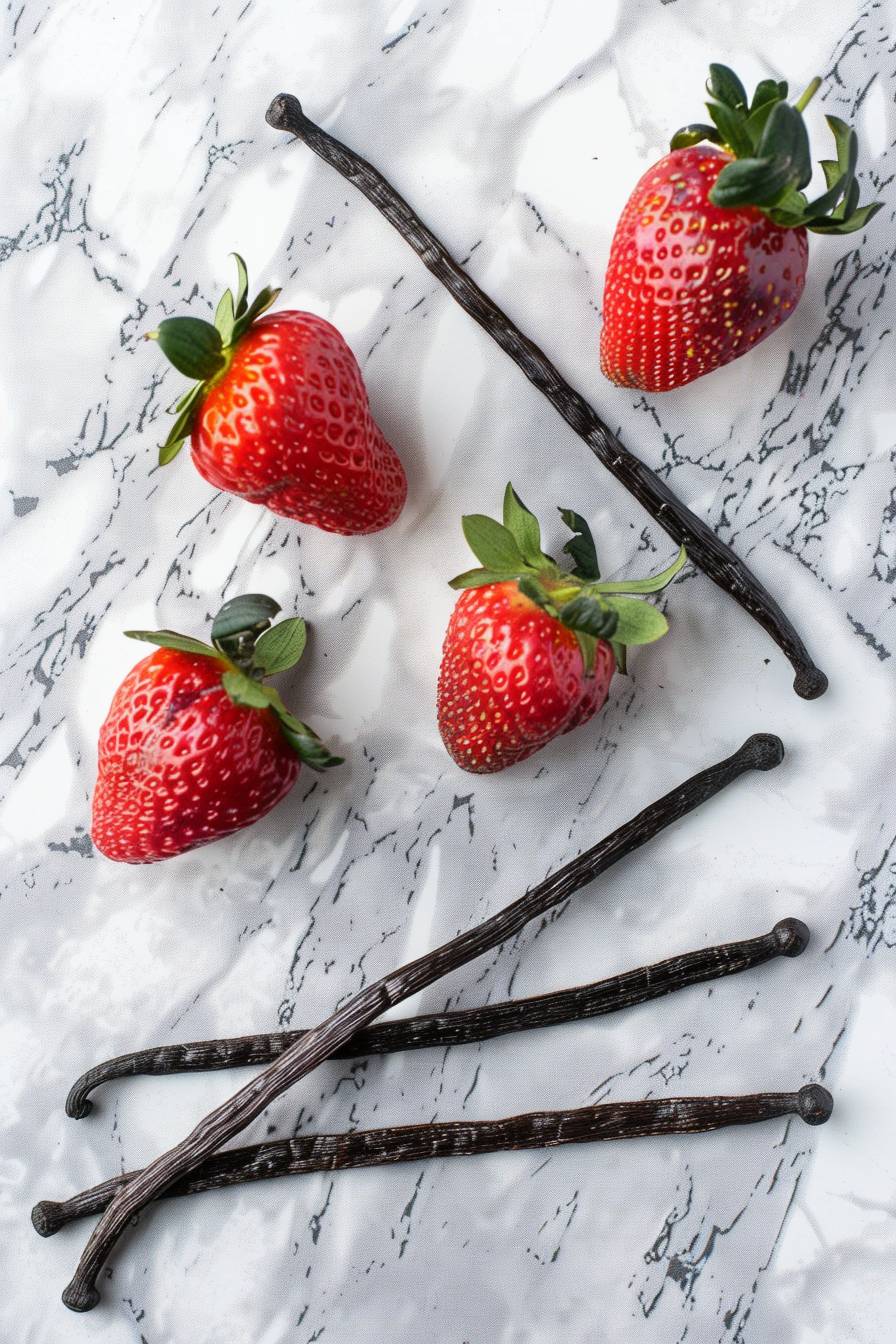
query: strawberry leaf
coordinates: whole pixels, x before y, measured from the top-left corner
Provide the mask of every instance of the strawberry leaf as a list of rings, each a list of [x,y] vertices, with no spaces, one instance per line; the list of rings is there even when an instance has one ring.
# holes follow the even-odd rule
[[[564,523],[575,535],[567,541],[563,548],[563,552],[571,557],[574,562],[573,575],[589,581],[599,580],[600,574],[595,544],[589,524],[582,516],[572,510],[560,508],[559,512]]]
[[[281,732],[291,748],[309,767],[317,771],[341,764],[343,759],[332,754],[314,731],[293,716],[274,687],[263,685],[242,672],[234,669],[226,672],[221,679],[224,688],[235,703],[248,708],[269,709],[276,715]]]
[[[682,546],[675,560],[664,570],[657,574],[641,580],[625,580],[616,582],[612,581],[596,585],[596,591],[604,594],[631,593],[646,594],[661,591],[670,583],[681,570],[688,558],[685,548]]]
[[[808,134],[801,113],[784,101],[774,104],[756,150],[757,158],[773,158],[776,163],[789,165],[792,176],[792,184],[798,189],[805,187],[811,179],[812,169]]]
[[[591,676],[594,670],[597,641],[595,637],[580,630],[574,630],[574,634],[582,656],[584,672],[586,676]]]
[[[265,287],[259,293],[248,308],[237,318],[232,339],[233,343],[237,342],[253,323],[259,317],[272,306],[281,292],[280,288]]]
[[[750,105],[749,113],[744,124],[747,133],[754,147],[758,144],[772,110],[777,103],[786,99],[788,90],[787,81],[777,81],[770,78],[759,82]]]
[[[152,644],[159,647],[213,658],[220,661],[220,655],[213,647],[199,640],[169,630],[147,631],[130,630],[124,632],[126,637]]]
[[[838,162],[834,160],[820,160],[819,163],[823,170],[825,177],[827,186],[832,187],[838,179],[840,175],[840,167]]]
[[[204,381],[223,369],[225,362],[220,331],[209,322],[193,317],[164,318],[156,331],[148,334],[149,338],[156,340],[165,355],[178,371],[193,379]]]
[[[714,126],[702,123],[691,123],[679,129],[672,138],[669,145],[672,150],[688,148],[703,141],[709,141],[718,145],[722,143],[722,137]]]
[[[853,178],[848,191],[838,206],[832,213],[834,218],[843,219],[849,219],[855,212],[859,204],[860,190],[858,182]]]
[[[571,629],[598,638],[608,639],[617,634],[618,616],[608,603],[584,592],[567,602],[559,609],[558,616],[562,623]]]
[[[482,568],[475,568],[458,575],[449,581],[449,586],[456,590],[482,587],[516,578],[516,574],[512,573],[494,571]]]
[[[794,185],[793,167],[787,160],[781,159],[748,157],[734,160],[723,168],[709,194],[710,201],[718,207],[733,208],[747,205],[772,206],[784,192]]]
[[[292,749],[309,768],[320,771],[334,767],[343,763],[344,758],[332,754],[316,733],[291,715],[278,715],[281,731]]]
[[[615,640],[611,640],[611,645],[615,658],[617,670],[623,675],[627,675],[627,650],[626,645]]]
[[[254,664],[267,676],[292,668],[301,658],[306,644],[307,632],[304,620],[300,618],[288,618],[262,633],[256,642],[254,652]]]
[[[234,312],[237,319],[241,318],[247,309],[248,275],[246,265],[242,257],[234,251],[232,255],[236,263],[238,278],[236,294],[234,304]]]
[[[807,226],[812,232],[835,235],[842,235],[854,232],[864,228],[873,217],[883,206],[883,202],[873,202],[854,210],[849,216],[843,219],[834,217],[828,217],[810,221]]]
[[[211,634],[214,643],[248,632],[259,632],[267,627],[280,610],[279,604],[265,594],[245,594],[226,601],[214,619]]]
[[[837,178],[831,188],[813,201],[805,204],[797,219],[797,224],[809,224],[821,219],[832,217],[836,214],[836,208],[842,200],[847,201],[852,188],[856,185],[851,175],[845,174]],[[778,218],[781,211],[780,206],[772,215],[778,223],[786,222]],[[786,208],[786,201],[781,204]]]
[[[856,135],[846,123],[833,115],[826,118],[834,137],[837,153],[837,161],[825,160],[822,165],[829,190],[824,195],[807,207],[806,227],[817,233],[844,234],[863,228],[877,212],[882,203],[875,202],[859,208],[860,189],[855,179],[858,146]],[[837,203],[832,205],[832,196]]]
[[[538,568],[545,562],[541,547],[540,527],[536,517],[528,510],[514,490],[512,484],[508,483],[505,492],[503,504],[503,524],[515,541],[524,560],[532,567]]]
[[[524,574],[517,581],[517,587],[521,593],[543,610],[552,608],[549,597],[540,583],[534,578]]]
[[[225,347],[231,343],[233,335],[235,322],[234,301],[232,292],[228,289],[223,293],[217,306],[214,318],[214,324],[220,335],[222,342]]]
[[[843,198],[847,198],[853,185],[858,157],[858,137],[852,129],[838,118],[829,116],[827,121],[835,137],[838,155],[838,162],[827,161],[823,163],[828,190],[806,206],[806,215],[811,218],[828,215]],[[855,198],[857,203],[858,189]]]
[[[748,115],[744,123],[744,128],[754,150],[760,140],[772,111],[776,103],[771,101],[760,105]]]
[[[730,147],[736,156],[747,156],[753,153],[755,142],[746,128],[746,121],[742,111],[736,111],[723,103],[709,103],[707,107],[711,117],[718,129],[723,143]]]
[[[247,326],[269,309],[280,295],[281,287],[265,287],[259,293],[247,309],[242,320]]]
[[[173,408],[174,413],[179,413],[193,404],[198,397],[199,394],[205,390],[202,384],[196,384],[188,388],[177,400]]]
[[[186,424],[179,422],[174,425],[167,439],[158,449],[158,465],[163,466],[167,465],[176,458],[182,448],[187,436]]]
[[[195,414],[205,392],[205,384],[197,383],[184,394],[177,403],[178,414],[165,441],[159,448],[159,465],[164,466],[174,459],[180,451],[185,440],[190,434]]]
[[[777,81],[773,79],[765,79],[758,82],[750,107],[750,113],[754,112],[760,107],[786,98],[788,91],[787,81]]]
[[[343,763],[343,758],[333,755],[314,731],[290,713],[276,690],[272,687],[265,688],[269,698],[270,704],[279,721],[281,731],[294,752],[311,768],[317,771],[329,768]]]
[[[271,693],[272,689],[253,679],[243,672],[235,669],[230,669],[222,675],[222,685],[233,702],[244,707],[262,709],[271,708]]]
[[[837,155],[838,168],[841,173],[848,171],[850,165],[855,166],[857,136],[850,126],[841,119],[832,115],[827,115],[825,119],[834,138]]]
[[[735,72],[725,65],[713,62],[709,67],[709,79],[707,85],[707,90],[714,99],[732,109],[746,108],[748,100],[746,90]]]
[[[807,203],[805,194],[794,189],[790,189],[781,196],[776,204],[767,210],[768,216],[783,227],[798,227],[806,223],[806,211]]]
[[[626,645],[640,645],[652,642],[663,636],[668,631],[668,623],[663,613],[648,603],[639,601],[630,597],[618,597],[610,596],[605,599],[607,605],[617,617],[617,623],[612,633],[616,642]]]
[[[211,634],[213,643],[231,663],[247,674],[255,670],[255,646],[261,635],[270,625],[280,608],[274,600],[262,594],[248,594],[238,596],[224,603],[214,620]]]
[[[486,569],[507,574],[515,574],[525,570],[527,566],[515,539],[508,529],[486,515],[475,514],[466,516],[461,520],[464,535],[473,553]]]

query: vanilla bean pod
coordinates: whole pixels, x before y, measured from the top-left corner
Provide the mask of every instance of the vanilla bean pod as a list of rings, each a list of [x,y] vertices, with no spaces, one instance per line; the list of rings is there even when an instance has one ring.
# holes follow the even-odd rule
[[[307,117],[296,97],[281,93],[271,103],[265,118],[272,127],[295,136],[371,201],[457,302],[515,362],[535,387],[540,390],[604,465],[677,543],[685,546],[692,562],[735,601],[767,632],[789,660],[795,672],[794,690],[806,700],[820,696],[827,687],[827,677],[814,663],[793,625],[770,593],[732,549],[722,542],[708,525],[686,507],[663,480],[623,444],[584,397],[567,382],[546,355],[468,275],[407,202],[374,166]]]
[[[274,1062],[206,1116],[183,1141],[157,1158],[118,1192],[96,1226],[62,1299],[71,1310],[88,1311],[101,1300],[95,1281],[114,1246],[140,1209],[241,1131],[283,1093],[379,1015],[445,975],[508,940],[535,917],[548,911],[748,771],[774,769],[783,759],[783,743],[771,734],[757,734],[748,739],[734,755],[701,771],[653,803],[559,871],[480,924],[365,987],[316,1028],[309,1031]]]
[[[506,1151],[516,1151],[619,1139],[691,1134],[798,1114],[809,1125],[823,1124],[832,1114],[833,1099],[821,1085],[808,1084],[795,1093],[763,1093],[738,1096],[652,1099],[643,1101],[606,1103],[578,1109],[528,1113],[499,1120],[431,1123],[333,1134],[301,1136],[289,1140],[269,1141],[216,1154],[168,1187],[162,1197],[186,1195],[274,1177]],[[118,1192],[141,1173],[133,1172],[113,1178],[63,1201],[41,1201],[32,1210],[32,1223],[41,1236],[50,1236],[75,1219],[104,1211]]]
[[[455,1046],[613,1013],[693,985],[736,974],[780,956],[797,957],[809,943],[809,930],[801,920],[785,917],[764,935],[686,953],[600,981],[523,999],[384,1022],[358,1032],[332,1054],[331,1058],[348,1058],[435,1047]],[[90,1094],[100,1085],[121,1077],[158,1076],[209,1071],[270,1063],[306,1034],[305,1029],[151,1047],[104,1061],[82,1074],[70,1089],[65,1108],[69,1116],[82,1119],[91,1109]]]

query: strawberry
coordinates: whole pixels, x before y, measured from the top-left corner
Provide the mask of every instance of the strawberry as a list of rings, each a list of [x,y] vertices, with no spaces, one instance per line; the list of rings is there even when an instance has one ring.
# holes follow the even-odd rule
[[[265,288],[249,306],[245,263],[236,255],[239,280],[236,297],[227,289],[217,308],[214,324],[192,317],[166,318],[152,334],[177,370],[199,381],[176,403],[177,418],[159,456],[161,465],[171,461],[189,435],[194,465],[211,485],[265,506],[274,513],[344,535],[370,534],[389,526],[399,515],[406,499],[407,483],[401,461],[372,418],[358,363],[340,333],[323,318],[301,311],[266,312],[281,291]]]
[[[301,656],[306,638],[305,622],[295,617],[270,626],[280,606],[264,595],[246,595],[225,603],[212,625],[212,645],[169,631],[127,631],[129,637],[157,645],[159,650],[137,663],[118,688],[100,733],[97,783],[94,791],[92,837],[97,848],[111,860],[143,864],[170,857],[232,833],[260,819],[293,787],[303,761],[317,771],[340,763],[313,732],[290,714],[276,690],[263,682],[265,677],[293,666]]]
[[[503,525],[481,514],[463,518],[464,534],[482,566],[452,579],[451,586],[461,590],[446,631],[437,692],[438,723],[443,743],[457,765],[473,773],[496,772],[530,756],[554,738],[590,720],[605,704],[615,667],[625,670],[625,646],[653,642],[669,628],[662,613],[627,594],[658,592],[673,579],[687,559],[683,549],[665,572],[645,580],[601,582],[593,539],[586,520],[569,509],[559,512],[574,535],[563,548],[575,563],[572,572],[565,572],[542,551],[539,523],[508,484],[504,497]]]
[[[785,81],[761,80],[750,103],[740,79],[727,66],[710,65],[708,108],[713,124],[693,124],[682,129],[671,139],[672,151],[646,172],[630,196],[614,233],[604,287],[604,322],[600,347],[602,372],[616,384],[657,392],[675,389],[741,356],[773,332],[795,310],[804,289],[808,257],[807,231],[840,235],[863,228],[882,204],[860,205],[855,173],[858,146],[855,134],[839,117],[826,117],[835,140],[837,159],[822,162],[828,189],[810,204],[803,192],[812,174],[809,141],[801,113],[821,83],[816,78],[795,105],[788,104]]]

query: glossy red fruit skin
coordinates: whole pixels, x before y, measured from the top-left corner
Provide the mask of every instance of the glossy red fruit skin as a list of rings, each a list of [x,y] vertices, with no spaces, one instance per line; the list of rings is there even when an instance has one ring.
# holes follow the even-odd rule
[[[601,369],[616,384],[659,393],[680,387],[742,355],[766,338],[793,312],[803,292],[808,256],[806,229],[782,229],[756,208],[719,208],[709,202],[709,192],[731,156],[701,145],[670,152],[643,175],[628,201],[613,237],[604,288]]]
[[[97,849],[110,859],[130,863],[148,863],[167,858],[235,832],[261,818],[293,787],[301,766],[269,711],[237,706],[221,686],[222,665],[213,659],[163,648],[137,663],[118,688],[100,732],[97,780],[93,798],[92,839]]]
[[[407,481],[400,459],[374,422],[358,364],[340,333],[323,318],[297,311],[285,311],[261,317],[238,343],[229,366],[204,397],[191,433],[192,458],[200,474],[213,486],[266,506],[274,513],[344,535],[370,534],[389,526],[399,516],[407,495]]]
[[[494,773],[525,759],[556,737],[589,720],[605,703],[614,669],[613,651],[605,641],[597,641],[594,676],[585,676],[581,652],[574,634],[520,593],[514,580],[462,591],[455,605],[444,640],[437,695],[438,725],[444,745],[457,766],[472,773]]]

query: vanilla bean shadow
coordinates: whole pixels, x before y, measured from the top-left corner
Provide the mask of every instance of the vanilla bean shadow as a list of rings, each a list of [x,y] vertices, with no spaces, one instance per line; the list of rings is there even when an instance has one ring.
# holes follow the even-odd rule
[[[580,1109],[529,1113],[492,1121],[431,1123],[334,1134],[302,1136],[288,1140],[272,1141],[215,1154],[165,1190],[162,1197],[180,1196],[282,1176],[508,1151],[545,1148],[609,1140],[691,1134],[796,1115],[812,1126],[825,1123],[833,1111],[833,1098],[821,1085],[807,1084],[795,1093],[764,1093],[741,1096],[654,1099],[636,1102],[605,1103]],[[74,1220],[104,1211],[115,1196],[140,1173],[132,1172],[110,1179],[65,1201],[42,1201],[32,1208],[32,1224],[46,1238]]]
[[[800,636],[780,606],[749,568],[713,531],[681,502],[666,483],[623,444],[584,397],[567,382],[546,355],[470,277],[407,202],[374,166],[307,117],[296,97],[282,93],[273,99],[265,116],[269,125],[296,137],[361,192],[392,225],[454,299],[492,337],[583,440],[602,463],[676,542],[685,546],[692,562],[746,611],[767,632],[789,660],[795,672],[794,691],[805,699],[821,696],[828,684],[826,675],[814,664]]]
[[[801,920],[785,917],[765,935],[689,952],[597,982],[518,1000],[506,1001],[477,1008],[423,1015],[381,1023],[360,1031],[330,1057],[346,1058],[479,1042],[500,1036],[611,1014],[690,986],[743,972],[779,956],[797,957],[809,943],[809,930]],[[71,1118],[83,1118],[91,1111],[90,1093],[113,1079],[143,1075],[158,1076],[219,1070],[270,1063],[308,1033],[302,1029],[145,1048],[103,1062],[82,1074],[70,1089],[65,1108]]]
[[[708,767],[667,793],[564,867],[489,918],[424,955],[369,984],[197,1124],[185,1139],[157,1158],[118,1191],[94,1229],[62,1298],[71,1311],[89,1311],[99,1303],[96,1279],[115,1244],[143,1207],[234,1137],[277,1098],[382,1013],[515,935],[532,919],[555,906],[751,770],[767,771],[779,765],[785,752],[781,740],[772,734],[755,734],[731,756]]]

